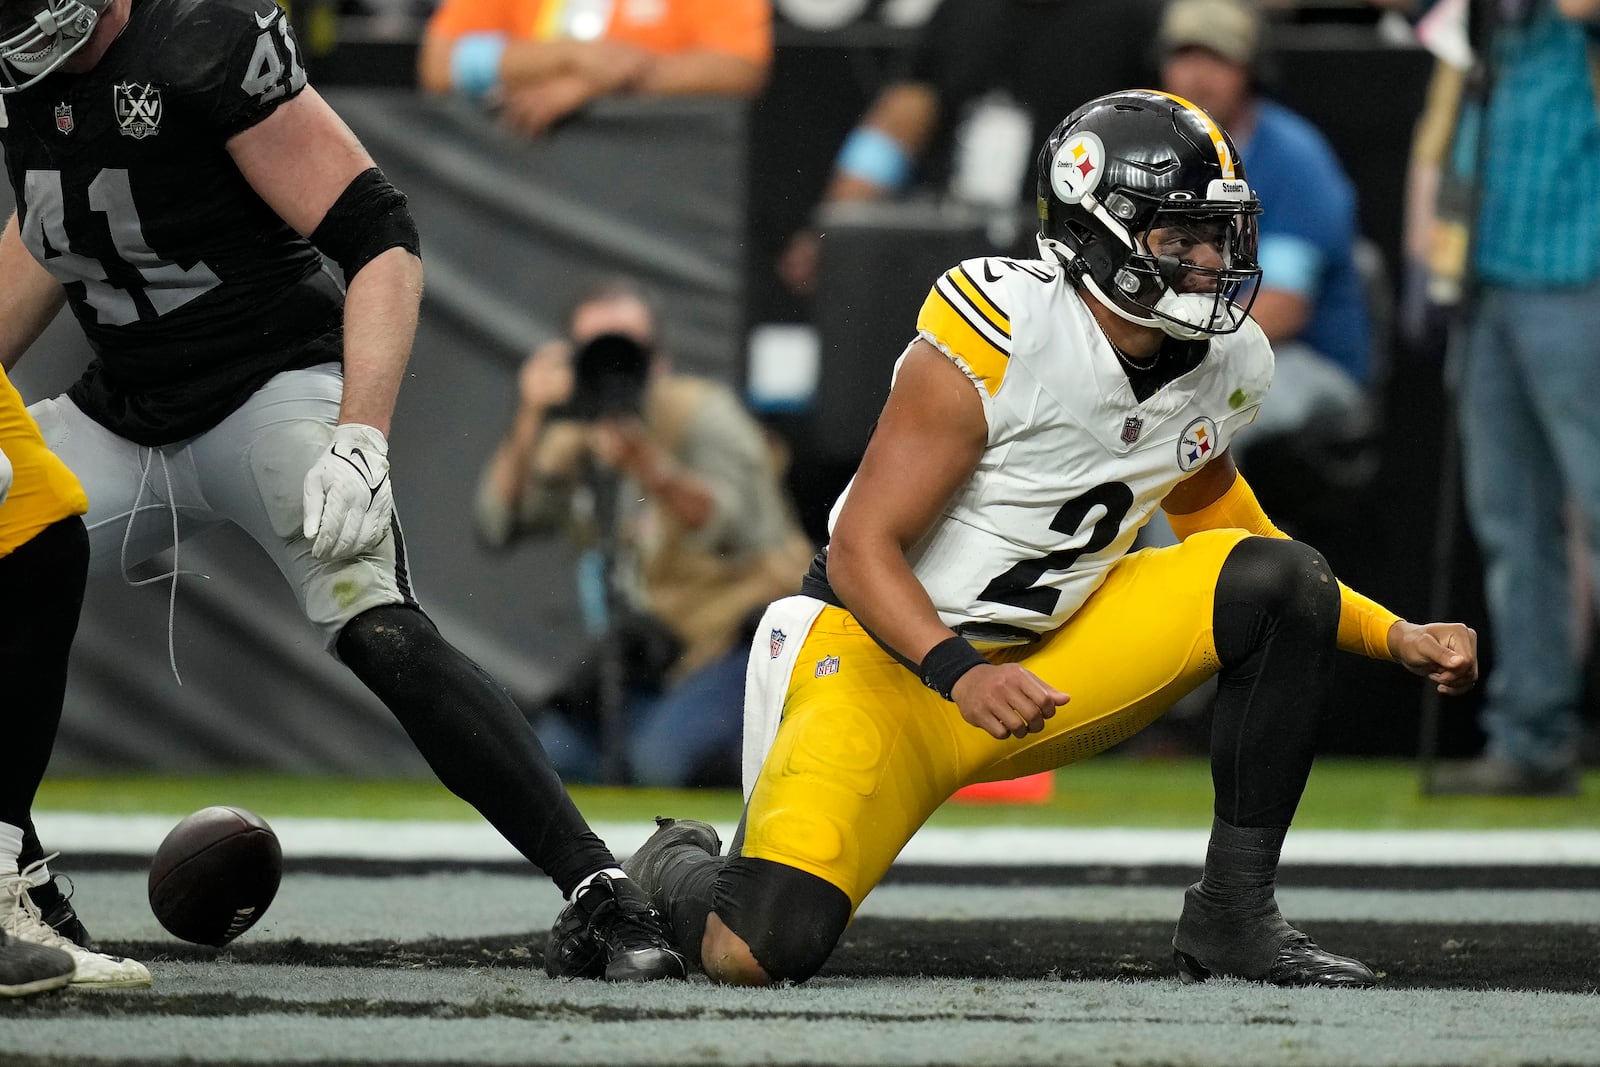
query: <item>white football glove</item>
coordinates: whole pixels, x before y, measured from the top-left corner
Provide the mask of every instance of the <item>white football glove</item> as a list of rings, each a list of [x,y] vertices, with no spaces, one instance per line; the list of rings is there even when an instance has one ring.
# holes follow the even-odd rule
[[[13,478],[13,467],[3,450],[0,450],[0,505],[4,502],[9,492]]]
[[[327,560],[350,557],[372,551],[389,531],[393,507],[386,439],[382,432],[368,425],[354,423],[337,425],[327,452],[308,470],[303,487],[304,535],[312,544],[312,552],[318,559]]]

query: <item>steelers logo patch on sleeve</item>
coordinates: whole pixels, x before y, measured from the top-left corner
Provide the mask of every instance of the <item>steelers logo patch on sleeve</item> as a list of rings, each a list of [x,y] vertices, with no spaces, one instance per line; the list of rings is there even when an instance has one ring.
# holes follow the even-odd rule
[[[1179,439],[1177,449],[1177,460],[1180,469],[1185,472],[1193,471],[1211,458],[1215,452],[1218,439],[1217,429],[1213,420],[1205,415],[1193,420],[1186,426]]]

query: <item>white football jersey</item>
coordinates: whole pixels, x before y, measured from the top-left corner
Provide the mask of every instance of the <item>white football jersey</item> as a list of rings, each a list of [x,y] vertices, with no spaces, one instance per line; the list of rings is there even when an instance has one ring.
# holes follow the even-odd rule
[[[1173,487],[1225,450],[1239,428],[1251,422],[1272,381],[1273,353],[1253,319],[1235,333],[1214,338],[1200,364],[1139,402],[1111,344],[1059,266],[1044,261],[986,258],[967,261],[940,276],[919,313],[918,333],[962,367],[979,389],[988,422],[987,445],[973,474],[927,533],[908,552],[909,561],[947,626],[978,638],[998,629],[1042,633],[1063,624],[1100,584],[1108,570],[1132,545],[1139,530]],[[835,520],[848,488],[832,510]]]

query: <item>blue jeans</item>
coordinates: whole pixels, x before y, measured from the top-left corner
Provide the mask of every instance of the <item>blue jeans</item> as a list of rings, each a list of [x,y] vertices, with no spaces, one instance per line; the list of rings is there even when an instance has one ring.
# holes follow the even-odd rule
[[[1572,591],[1565,518],[1569,501],[1587,524],[1592,573],[1600,577],[1596,548],[1600,543],[1600,284],[1568,289],[1524,290],[1485,284],[1472,313],[1460,365],[1455,367],[1466,508],[1484,560],[1486,600],[1494,645],[1494,663],[1481,722],[1489,738],[1488,754],[1533,769],[1553,771],[1576,762],[1581,728],[1582,655],[1573,626]]]
[[[662,787],[682,787],[690,784],[701,770],[713,763],[726,765],[735,785],[742,738],[745,671],[749,647],[739,642],[728,653],[682,679],[677,685],[663,692],[635,690],[625,696],[629,780],[632,784]],[[576,724],[560,714],[548,711],[535,719],[535,730],[562,779],[571,782],[593,782],[599,779],[601,750],[593,724]]]
[[[736,784],[742,740],[745,676],[749,653],[748,644],[740,642],[722,657],[690,674],[642,708],[640,717],[629,736],[628,759],[634,785],[680,787],[690,784],[701,769],[714,762],[729,769],[731,784]]]

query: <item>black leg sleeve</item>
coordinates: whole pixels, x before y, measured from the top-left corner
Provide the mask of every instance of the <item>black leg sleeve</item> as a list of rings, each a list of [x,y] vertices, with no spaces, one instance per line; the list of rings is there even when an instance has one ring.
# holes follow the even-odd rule
[[[444,640],[430,620],[414,606],[396,605],[371,609],[347,623],[337,642],[338,655],[394,714],[443,784],[478,810],[520,852],[549,875],[565,896],[588,874],[617,863],[577,810],[529,723],[508,693],[476,664]]]
[[[6,732],[6,771],[0,775],[0,821],[23,828],[37,849],[30,816],[33,800],[48,764],[62,713],[69,654],[75,636],[85,588],[89,547],[83,520],[75,516],[48,527],[0,561],[0,678],[5,678],[6,694],[1,704]]]
[[[772,861],[740,856],[729,859],[720,866],[711,889],[714,910],[729,929],[743,939],[755,959],[773,981],[803,982],[816,974],[826,962],[851,919],[851,902],[844,892],[816,875]]]
[[[1241,541],[1223,565],[1214,595],[1214,635],[1221,664],[1212,736],[1212,763],[1216,817],[1235,827],[1287,827],[1291,822],[1310,772],[1320,718],[1331,679],[1340,606],[1338,587],[1324,558],[1312,548],[1295,541],[1254,537]]]
[[[813,976],[825,963],[850,920],[850,901],[843,891],[812,874],[771,861],[739,856],[712,856],[695,848],[684,846],[665,856],[656,872],[655,898],[668,920],[680,949],[695,967],[705,970],[701,952],[708,917],[715,912],[730,931],[743,939],[755,959],[772,980],[802,982]]]

